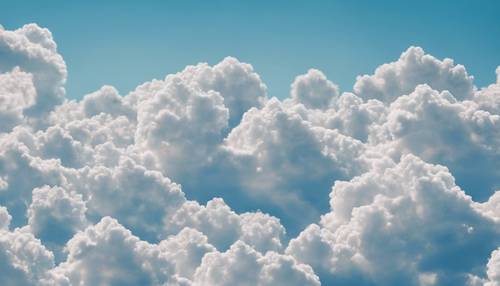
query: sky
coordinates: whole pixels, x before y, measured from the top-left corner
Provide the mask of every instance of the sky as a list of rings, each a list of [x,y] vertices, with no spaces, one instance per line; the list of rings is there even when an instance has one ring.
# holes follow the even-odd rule
[[[88,1],[77,3],[62,1],[17,1],[1,0],[0,21],[7,29],[14,29],[31,22],[50,29],[68,66],[67,97],[80,98],[106,84],[113,85],[124,95],[141,83],[154,78],[162,79],[166,74],[180,71],[187,65],[203,62],[215,64],[228,55],[252,64],[267,86],[269,95],[283,98],[289,95],[290,85],[296,75],[306,72],[310,68],[320,69],[344,91],[351,91],[356,75],[371,74],[380,63],[394,60],[411,45],[420,46],[438,58],[449,57],[466,66],[470,74],[474,75],[476,85],[483,86],[495,80],[495,64],[500,61],[500,4],[496,1],[383,1],[259,1],[143,1],[139,6],[133,1]]]
[[[314,286],[325,285],[348,286],[500,286],[500,75],[498,5],[487,1],[371,2],[252,1],[246,2],[146,2],[112,1],[73,3],[69,1],[29,2],[0,2],[0,281],[1,285],[54,286],[88,285],[207,286]]]

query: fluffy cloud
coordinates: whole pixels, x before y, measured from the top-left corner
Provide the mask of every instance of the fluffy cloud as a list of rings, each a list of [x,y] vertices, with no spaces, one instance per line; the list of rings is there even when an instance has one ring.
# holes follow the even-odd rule
[[[131,106],[120,96],[115,88],[111,86],[103,86],[97,91],[86,95],[82,100],[83,112],[87,118],[104,113],[117,116],[122,115],[131,118],[135,118],[135,112]]]
[[[24,119],[23,112],[35,103],[36,93],[35,89],[33,85],[32,75],[21,71],[16,67],[10,72],[0,74],[0,132],[10,131],[13,127],[22,123]]]
[[[135,139],[136,143],[144,149],[153,151],[160,158],[159,163],[167,174],[176,178],[179,172],[186,172],[209,163],[211,152],[222,139],[222,132],[227,127],[229,115],[228,109],[224,106],[223,99],[219,93],[211,90],[206,92],[191,84],[178,75],[168,75],[164,82],[151,88],[141,88],[144,99],[138,103],[138,111],[137,116],[138,124]]]
[[[274,98],[267,102],[265,106],[260,109],[252,109],[247,112],[239,126],[233,129],[226,139],[225,150],[231,154],[236,162],[241,162],[239,166],[233,169],[240,170],[239,183],[246,192],[263,207],[272,202],[272,208],[281,210],[280,215],[288,225],[292,224],[299,225],[318,216],[318,212],[327,208],[326,201],[323,206],[321,197],[325,197],[334,180],[349,178],[362,172],[370,164],[365,156],[366,149],[361,142],[341,134],[336,130],[329,129],[311,124],[300,115],[300,106],[289,106]]]
[[[162,285],[170,281],[174,272],[172,264],[165,258],[161,254],[156,246],[140,240],[117,222],[117,221],[106,216],[97,224],[88,228],[84,231],[77,234],[67,243],[68,259],[52,271],[52,283],[60,285]]]
[[[213,199],[204,206],[199,205],[197,202],[191,201],[186,202],[181,208],[167,217],[165,227],[167,233],[176,233],[180,230],[186,227],[190,227],[202,232],[208,237],[208,241],[219,249],[225,250],[239,239],[257,250],[263,253],[267,251],[280,251],[282,248],[282,240],[284,237],[285,231],[279,220],[275,218],[260,212],[238,215],[229,208],[222,199]]]
[[[332,189],[330,201],[332,211],[322,217],[321,226],[313,225],[308,228],[289,244],[287,253],[295,256],[300,262],[309,264],[331,283],[366,285],[397,285],[403,283],[407,285],[432,285],[465,284],[469,274],[484,266],[484,261],[492,250],[500,243],[499,226],[491,217],[484,215],[467,195],[454,184],[454,179],[445,167],[425,163],[413,155],[408,155],[401,159],[400,163],[391,168],[379,171],[371,171],[348,182],[337,182]]]
[[[492,252],[489,260],[486,267],[486,276],[485,278],[475,275],[469,275],[467,283],[468,286],[496,286],[500,285],[500,247]]]
[[[53,187],[43,186],[45,187],[33,189],[33,195],[32,202],[28,210],[28,224],[32,233],[41,240],[57,254],[61,253],[62,247],[77,231],[86,227],[87,221],[85,214],[86,208],[81,195],[75,193],[71,193],[60,187]]]
[[[125,96],[107,85],[79,100],[64,99],[65,65],[48,30],[31,24],[14,31],[0,30],[0,205],[0,275],[5,285],[320,285],[386,285],[497,285],[500,236],[500,148],[499,82],[477,90],[464,68],[449,59],[439,60],[411,46],[396,62],[382,65],[370,76],[359,77],[352,92],[340,93],[337,86],[313,68],[293,81],[290,98],[281,100],[267,97],[266,87],[252,66],[229,57],[212,66],[202,63],[187,67],[178,73],[144,83]]]
[[[257,285],[261,286],[268,285],[319,285],[318,279],[310,267],[302,264],[298,264],[292,257],[281,255],[271,252],[263,256],[244,243],[242,242],[237,242],[227,251],[223,253],[216,252],[205,255],[203,259],[202,263],[195,273],[194,285]]]
[[[249,205],[282,217],[286,225],[298,223],[300,228],[307,221],[318,218],[321,211],[326,210],[326,202],[318,208],[319,197],[327,195],[330,185],[336,179],[350,178],[366,169],[369,163],[364,157],[365,147],[360,142],[325,126],[316,126],[303,117],[302,113],[310,112],[303,105],[292,102],[281,102],[276,99],[269,100],[258,108],[254,107],[247,111],[239,124],[224,138],[231,109],[226,107],[227,90],[215,91],[203,85],[199,69],[213,70],[203,65],[189,68],[180,73],[167,76],[165,80],[146,83],[125,98],[130,102],[137,101],[137,129],[135,139],[137,150],[145,158],[144,165],[149,165],[147,158],[154,157],[153,162],[165,175],[182,184],[186,193],[196,199],[207,201],[214,197],[223,197],[238,210],[245,211]],[[241,66],[236,61],[227,59],[213,69],[229,65]],[[318,84],[315,71],[303,81],[312,81],[308,85]],[[302,209],[302,215],[297,216],[296,209]],[[191,180],[194,175],[200,180]],[[328,83],[335,90],[334,84]],[[248,206],[241,206],[242,201]]]
[[[488,216],[495,220],[495,221],[500,222],[500,190],[498,190],[485,202],[481,204],[479,204],[476,206]]]
[[[365,75],[358,77],[354,87],[354,92],[358,95],[365,99],[378,99],[386,102],[390,102],[402,95],[412,92],[417,85],[422,84],[427,84],[437,91],[449,90],[456,98],[461,100],[471,98],[474,90],[473,81],[473,77],[468,74],[463,65],[455,65],[452,59],[447,58],[441,61],[428,54],[427,55],[421,47],[411,47],[404,52],[396,62],[385,64],[377,68],[373,75]]]
[[[5,207],[1,206],[3,207],[0,207],[0,229],[3,230],[8,230],[10,223],[12,218]]]
[[[500,114],[490,113],[481,109],[474,103],[470,101],[461,102],[456,100],[453,95],[446,91],[438,92],[425,85],[420,85],[411,94],[399,97],[390,106],[386,121],[381,125],[373,128],[373,142],[382,142],[387,153],[396,159],[403,153],[412,153],[427,161],[447,166],[455,176],[460,186],[475,198],[479,200],[486,200],[491,193],[500,187],[500,170],[496,167],[500,158]]]
[[[485,286],[496,286],[500,285],[500,248],[491,253],[491,257],[487,265],[487,272],[488,280],[485,284]]]
[[[229,127],[232,128],[239,123],[244,113],[252,107],[259,107],[266,99],[266,86],[261,80],[259,75],[253,71],[253,67],[249,64],[239,62],[236,58],[228,57],[212,67],[205,64],[199,64],[195,66],[189,66],[182,72],[179,75],[192,84],[198,85],[200,89],[206,92],[212,90],[217,92],[224,98],[224,105],[229,109]]]
[[[304,104],[307,108],[326,109],[332,104],[333,99],[339,95],[338,87],[327,79],[325,75],[320,71],[315,69],[310,69],[306,74],[296,77],[291,87],[291,98],[297,102]]]
[[[0,275],[2,278],[2,285],[12,286],[19,285],[36,285],[39,281],[47,276],[47,272],[54,266],[54,258],[51,252],[45,249],[41,242],[37,239],[26,229],[16,229],[13,231],[9,231],[10,216],[4,207],[0,207]]]
[[[493,114],[500,114],[500,66],[496,68],[497,82],[486,87],[481,89],[474,94],[473,100],[479,105],[480,109],[487,111]]]
[[[0,194],[0,202],[7,208],[12,216],[12,224],[16,227],[26,225],[26,211],[31,202],[32,192],[34,188],[46,185],[54,186],[63,184],[65,180],[61,171],[63,168],[57,160],[44,160],[30,153],[30,147],[34,144],[33,139],[33,135],[27,130],[20,128],[9,134],[10,135],[0,136],[0,170],[0,176],[3,182]]]
[[[122,159],[117,167],[109,168],[101,166],[90,169],[82,169],[72,184],[75,189],[84,196],[88,210],[88,217],[95,221],[104,216],[111,216],[117,219],[125,226],[144,239],[156,241],[162,232],[163,219],[169,214],[181,207],[185,201],[184,193],[180,190],[180,186],[174,183],[157,171],[149,170],[135,163],[129,159]]]
[[[188,279],[192,279],[196,270],[201,263],[201,261],[205,254],[216,251],[215,247],[208,243],[207,237],[199,231],[186,227],[176,234],[160,242],[158,246],[161,252],[168,260],[174,264],[175,272],[181,277]]]
[[[260,212],[242,213],[240,222],[241,230],[240,240],[248,244],[258,251],[264,253],[268,251],[274,251],[278,252],[282,250],[282,240],[284,240],[285,230],[278,219],[262,213]]]
[[[0,64],[0,73],[8,72],[17,66],[22,71],[31,74],[34,87],[36,91],[36,95],[34,104],[24,112],[32,121],[40,121],[44,114],[52,109],[56,105],[62,102],[64,94],[64,85],[67,73],[65,63],[61,55],[57,54],[57,46],[52,37],[52,35],[48,29],[41,28],[34,24],[28,24],[19,29],[12,31],[0,29],[0,54],[2,54],[2,60]]]
[[[378,100],[372,99],[366,101],[352,93],[347,92],[341,94],[334,102],[330,108],[321,111],[308,109],[302,110],[299,108],[295,107],[302,118],[312,123],[311,124],[338,131],[342,134],[348,136],[366,143],[370,136],[373,126],[383,124],[386,120],[388,109],[384,103]]]

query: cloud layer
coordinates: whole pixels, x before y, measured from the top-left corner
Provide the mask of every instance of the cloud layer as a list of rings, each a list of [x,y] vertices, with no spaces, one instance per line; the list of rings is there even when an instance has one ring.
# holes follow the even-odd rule
[[[251,65],[230,57],[213,66],[201,63],[159,80],[148,81],[123,96],[113,86],[105,86],[77,101],[65,98],[66,65],[49,30],[31,24],[11,32],[0,27],[0,272],[3,285],[485,285],[500,285],[500,67],[496,84],[477,88],[465,68],[449,59],[438,60],[419,47],[411,47],[395,61],[378,67],[373,74],[358,77],[351,92],[343,92],[320,71],[313,68],[293,80],[289,98],[279,99],[267,94],[267,88]]]

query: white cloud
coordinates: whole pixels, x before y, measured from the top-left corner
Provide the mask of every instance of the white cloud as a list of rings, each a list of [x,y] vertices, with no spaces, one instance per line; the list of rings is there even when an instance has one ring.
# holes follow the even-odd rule
[[[54,267],[54,258],[51,252],[45,249],[41,242],[33,236],[30,232],[25,229],[16,229],[12,232],[8,230],[10,220],[10,216],[4,207],[0,207],[0,277],[2,277],[2,285],[10,286],[21,285],[37,285],[38,281],[45,278],[47,271]]]
[[[224,105],[229,109],[229,127],[232,128],[240,122],[241,118],[246,111],[252,107],[259,107],[266,99],[266,92],[267,88],[261,80],[259,75],[253,71],[253,67],[249,64],[240,62],[235,58],[231,57],[227,57],[219,63],[211,67],[206,64],[199,64],[195,66],[188,66],[185,70],[178,74],[186,80],[200,87],[203,91],[207,92],[211,90],[218,92],[224,98]]]
[[[189,68],[180,73],[167,76],[164,81],[153,81],[140,86],[125,99],[129,102],[138,102],[138,125],[135,140],[137,151],[144,165],[160,169],[165,175],[182,184],[187,195],[205,202],[214,197],[222,196],[239,210],[238,202],[252,203],[252,208],[263,208],[266,212],[277,210],[276,214],[287,216],[284,221],[297,221],[302,225],[318,217],[322,210],[315,205],[319,198],[326,195],[332,182],[340,178],[349,178],[364,171],[370,163],[364,156],[365,149],[362,143],[324,127],[314,125],[302,118],[301,105],[272,99],[261,106],[252,108],[246,113],[239,125],[232,129],[224,141],[227,125],[226,97],[221,98],[227,91],[200,90],[200,85],[207,89],[206,85],[200,84],[200,74],[200,68],[210,69],[203,65]],[[215,67],[225,66],[235,62],[226,60]],[[294,209],[301,209],[302,213],[299,217]],[[328,206],[324,202],[323,211]],[[193,176],[199,179],[192,180]]]
[[[30,153],[30,148],[35,144],[33,135],[27,130],[22,128],[16,129],[11,133],[4,136],[0,136],[0,173],[5,186],[0,193],[0,201],[9,211],[13,218],[12,219],[13,226],[18,227],[26,224],[26,211],[31,202],[32,192],[34,188],[46,185],[54,186],[63,184],[65,180],[61,172],[62,167],[58,161],[54,160],[44,160]]]
[[[485,286],[499,286],[500,284],[500,248],[492,252],[490,260],[488,261],[487,268],[487,272],[488,280],[485,284]]]
[[[280,255],[274,252],[270,252],[263,256],[244,243],[242,242],[236,242],[230,249],[223,253],[217,252],[210,253],[204,256],[201,266],[197,269],[194,279],[194,285],[257,285],[261,286],[268,285],[319,285],[318,279],[310,267],[302,264],[298,264],[292,257]]]
[[[364,142],[368,141],[370,130],[373,125],[383,123],[386,119],[387,109],[382,102],[375,100],[371,100],[363,101],[362,99],[351,93],[343,93],[337,101],[334,109],[327,110],[324,114],[324,125],[329,128],[333,129],[337,129],[343,134],[354,138]]]
[[[284,237],[285,231],[279,220],[273,217],[259,212],[253,213],[245,213],[241,215],[237,214],[228,207],[223,200],[217,198],[207,202],[206,206],[200,205],[194,201],[187,201],[181,208],[166,217],[165,229],[167,233],[174,234],[186,227],[194,228],[207,236],[209,242],[215,246],[220,250],[224,250],[230,247],[236,240],[241,240],[251,246],[258,251],[264,253],[267,251],[280,251],[282,248],[282,240]]]
[[[124,116],[113,117],[109,114],[102,113],[90,118],[84,117],[74,118],[70,119],[70,116],[74,116],[78,114],[78,110],[79,106],[73,102],[69,102],[56,109],[52,114],[51,118],[57,125],[65,129],[70,136],[75,140],[88,145],[92,148],[96,148],[100,145],[108,144],[112,144],[118,147],[125,148],[134,143],[134,135],[136,128],[136,123]]]
[[[423,281],[436,281],[437,285],[452,283],[457,285],[464,284],[468,274],[480,269],[489,253],[500,243],[499,225],[476,208],[476,204],[455,185],[453,177],[446,168],[425,163],[416,157],[409,155],[401,159],[400,163],[389,169],[369,172],[348,182],[337,182],[332,189],[330,201],[332,211],[322,217],[321,227],[313,225],[309,227],[295,239],[290,242],[286,253],[293,255],[301,262],[309,264],[331,283],[342,281],[358,285],[381,285],[394,284],[419,285]]]
[[[51,110],[53,107],[61,102],[65,93],[64,88],[67,73],[65,63],[61,55],[57,53],[57,47],[49,30],[44,28],[41,28],[35,24],[28,24],[19,29],[12,31],[0,29],[0,54],[2,54],[2,60],[0,63],[0,72],[8,72],[15,67],[19,67],[21,71],[32,74],[34,86],[36,90],[36,97],[34,105],[24,112],[34,121],[40,121],[43,114]]]
[[[360,141],[367,143],[372,127],[384,123],[388,112],[388,107],[381,101],[374,99],[364,101],[363,99],[350,92],[345,92],[338,97],[329,108],[322,110],[306,108],[300,105],[292,105],[291,107],[302,119],[311,123],[312,125],[335,130],[346,136],[351,137]],[[285,104],[289,104],[290,100],[285,100]]]
[[[327,79],[325,75],[320,71],[315,69],[310,69],[306,74],[297,76],[291,86],[291,98],[297,102],[304,104],[307,108],[326,109],[332,104],[334,99],[340,94],[337,86]]]
[[[82,169],[79,173],[79,177],[72,182],[73,187],[87,199],[88,217],[97,220],[104,216],[111,216],[117,219],[126,227],[132,230],[134,234],[149,241],[155,241],[159,239],[162,232],[163,219],[181,207],[185,200],[184,195],[179,185],[172,182],[157,171],[149,170],[124,157],[116,167],[110,168],[100,166],[90,169]]]
[[[76,234],[67,244],[68,259],[53,270],[52,276],[55,281],[50,283],[74,285],[162,285],[170,281],[174,273],[173,265],[163,256],[157,246],[142,241],[132,234],[115,220],[106,216],[97,224],[88,228],[84,231]]]
[[[237,166],[240,188],[254,200],[263,205],[271,203],[273,208],[281,209],[282,218],[299,225],[309,222],[318,216],[318,211],[321,211],[328,206],[321,204],[321,198],[326,196],[332,183],[337,179],[345,179],[361,173],[369,166],[369,161],[365,156],[366,148],[361,142],[341,134],[336,130],[315,126],[301,116],[300,106],[296,109],[295,105],[290,106],[274,98],[267,102],[265,106],[260,109],[251,109],[245,115],[240,125],[233,129],[226,139],[225,151],[230,152],[233,161],[242,162]]]
[[[274,251],[278,252],[282,250],[282,242],[284,239],[285,233],[285,229],[280,223],[279,219],[260,212],[251,212],[249,213],[245,213],[240,216],[241,234],[239,239],[251,246],[256,250],[262,253],[269,251]]]
[[[138,110],[137,117],[138,123],[135,140],[142,149],[154,152],[159,159],[159,163],[168,176],[177,177],[180,172],[192,171],[194,168],[201,167],[209,162],[211,152],[222,140],[222,132],[227,127],[229,115],[228,110],[224,105],[223,100],[219,93],[212,90],[207,92],[203,91],[196,85],[191,84],[178,75],[168,75],[165,81],[152,88],[142,88],[135,93],[140,93],[143,99],[138,104]]]
[[[31,150],[33,152],[41,158],[46,159],[53,159],[60,160],[62,165],[66,167],[78,168],[90,163],[91,154],[93,150],[73,139],[69,133],[64,129],[63,129],[58,126],[51,126],[45,131],[36,133],[34,140],[36,148]]]
[[[500,187],[500,170],[495,167],[500,159],[500,114],[493,114],[483,110],[471,101],[459,102],[447,91],[438,92],[425,85],[420,85],[411,94],[399,97],[390,106],[386,121],[381,125],[372,128],[372,141],[382,143],[381,147],[396,160],[401,154],[410,153],[417,155],[426,161],[447,166],[455,176],[459,185],[463,188],[477,200],[486,200],[492,192]]]
[[[188,279],[192,279],[195,271],[201,263],[202,259],[206,253],[217,251],[215,247],[208,243],[207,237],[202,233],[192,228],[186,227],[176,234],[167,238],[159,243],[159,247],[163,255],[174,264],[176,273],[180,276]]]
[[[35,89],[33,85],[32,75],[21,71],[20,69],[16,67],[10,72],[4,73],[0,73],[0,132],[10,131],[15,126],[23,123],[24,117],[23,112],[35,103],[36,93]]]
[[[116,116],[122,115],[131,118],[135,118],[135,112],[131,106],[120,96],[115,88],[111,86],[105,85],[95,92],[85,95],[81,102],[85,116],[89,118],[99,114],[104,113]]]
[[[5,207],[1,206],[0,207],[0,230],[8,230],[10,223],[12,218]]]
[[[55,255],[59,255],[65,243],[78,231],[86,227],[87,221],[85,214],[86,207],[80,194],[68,192],[65,188],[44,186],[45,187],[33,189],[33,196],[31,204],[28,210],[28,223],[30,230],[37,238],[41,239],[46,246],[51,248]]]
[[[478,209],[479,209],[484,212],[487,216],[497,221],[498,222],[500,222],[500,190],[497,190],[487,201],[481,204],[477,204]]]
[[[474,90],[473,81],[473,77],[468,74],[463,65],[455,65],[452,59],[446,58],[442,61],[435,58],[431,55],[425,53],[423,49],[419,47],[411,47],[403,53],[397,61],[379,66],[373,75],[364,75],[358,77],[353,89],[356,94],[365,99],[377,99],[389,103],[401,95],[407,94],[413,91],[418,84],[427,84],[434,89],[439,91],[448,90],[459,100],[471,98]]]
[[[468,285],[469,286],[500,286],[500,247],[492,252],[490,257],[486,266],[486,276],[485,278],[475,275],[469,275]]]
[[[218,281],[218,276],[232,268],[250,272],[256,271],[258,278],[251,275],[240,276],[241,273],[230,271],[226,277],[228,283],[235,280],[237,285],[319,285],[317,277],[309,266],[299,264],[291,257],[269,252],[264,256],[254,250],[249,246],[240,241],[236,242],[227,252],[221,253],[208,243],[207,237],[200,232],[190,228],[185,228],[177,234],[161,241],[157,244],[152,244],[142,241],[112,218],[104,217],[99,223],[76,234],[67,244],[68,259],[50,271],[50,275],[45,278],[45,283],[55,285],[138,285],[191,285],[192,278],[195,285],[226,285],[223,280]],[[255,264],[257,268],[244,268]]]
[[[165,228],[166,231],[175,233],[181,230],[185,227],[190,227],[199,230],[207,236],[210,243],[221,249],[226,249],[238,239],[240,225],[238,215],[227,206],[222,199],[213,199],[203,206],[194,201],[187,202],[176,212],[167,218]]]
[[[480,109],[487,111],[493,114],[500,114],[500,66],[496,68],[497,82],[486,87],[481,89],[474,94],[473,100],[479,105]]]

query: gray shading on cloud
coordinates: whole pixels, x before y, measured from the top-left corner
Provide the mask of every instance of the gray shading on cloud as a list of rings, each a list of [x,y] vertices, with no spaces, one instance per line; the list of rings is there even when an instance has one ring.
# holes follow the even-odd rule
[[[200,62],[177,73],[143,83],[126,95],[108,84],[76,101],[65,98],[66,65],[49,30],[32,23],[12,32],[0,27],[0,278],[1,285],[414,285],[419,286],[443,285],[500,286],[500,67],[497,71],[497,82],[477,88],[465,68],[449,59],[437,59],[419,47],[410,47],[396,61],[379,66],[372,75],[359,76],[351,92],[343,92],[319,70],[311,69],[293,80],[289,97],[281,100],[268,94],[266,85],[251,65],[229,56],[213,66]]]

